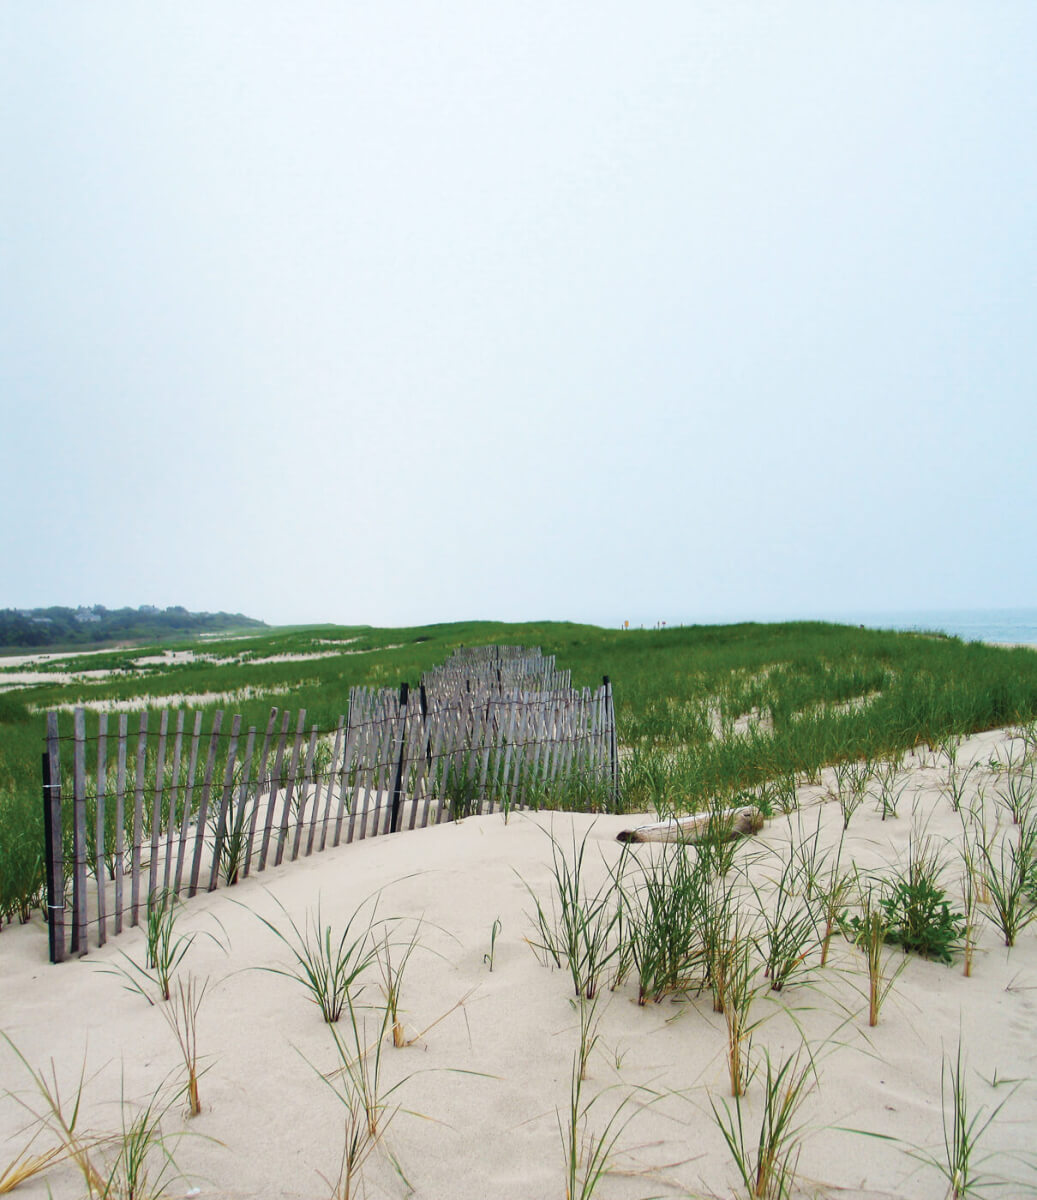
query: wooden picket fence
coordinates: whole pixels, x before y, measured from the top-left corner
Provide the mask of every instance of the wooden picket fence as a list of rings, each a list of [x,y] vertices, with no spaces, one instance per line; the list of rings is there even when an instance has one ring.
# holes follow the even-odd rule
[[[607,676],[598,689],[572,689],[552,658],[516,647],[484,647],[460,653],[424,677],[418,690],[352,688],[347,712],[332,730],[307,725],[305,712],[271,710],[265,729],[243,728],[241,716],[190,714],[184,710],[119,714],[114,729],[107,713],[72,712],[72,732],[61,728],[58,712],[47,713],[47,749],[43,759],[47,883],[51,962],[66,958],[66,918],[69,954],[85,955],[91,930],[98,945],[145,918],[150,904],[228,886],[249,875],[341,844],[474,815],[530,807],[614,808],[618,798],[618,759],[612,690]]]

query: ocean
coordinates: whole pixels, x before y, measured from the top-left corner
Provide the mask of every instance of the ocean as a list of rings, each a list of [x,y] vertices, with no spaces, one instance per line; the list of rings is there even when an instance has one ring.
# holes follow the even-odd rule
[[[959,637],[967,641],[1037,645],[1037,608],[995,609],[919,610],[826,614],[824,618],[842,623],[864,625],[868,627],[911,631],[940,632]]]
[[[1037,608],[976,609],[930,609],[877,611],[873,610],[777,612],[756,611],[721,614],[715,613],[668,622],[672,624],[729,624],[743,621],[778,622],[801,620],[819,620],[850,625],[861,625],[871,628],[923,632],[940,632],[969,641],[1037,646]],[[640,628],[652,628],[654,624],[646,622]],[[634,628],[639,626],[631,621]]]

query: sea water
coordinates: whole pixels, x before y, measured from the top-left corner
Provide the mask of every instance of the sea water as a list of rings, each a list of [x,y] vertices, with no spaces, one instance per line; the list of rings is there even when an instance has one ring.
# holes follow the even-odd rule
[[[825,618],[841,623],[862,625],[872,628],[928,632],[942,632],[969,641],[980,641],[997,643],[1037,645],[1037,608],[1017,608],[1013,609],[993,609],[917,610],[828,614]]]

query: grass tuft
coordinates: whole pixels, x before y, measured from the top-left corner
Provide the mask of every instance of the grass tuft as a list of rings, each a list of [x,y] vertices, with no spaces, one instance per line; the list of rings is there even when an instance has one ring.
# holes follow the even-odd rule
[[[354,987],[364,972],[377,958],[378,945],[374,932],[374,918],[380,894],[379,890],[363,900],[347,921],[342,933],[336,938],[331,925],[323,923],[319,900],[315,912],[308,913],[303,929],[297,925],[280,901],[276,901],[287,922],[287,932],[257,913],[257,918],[289,949],[295,962],[287,968],[265,967],[259,969],[297,981],[319,1008],[326,1023],[332,1024],[338,1021]]]

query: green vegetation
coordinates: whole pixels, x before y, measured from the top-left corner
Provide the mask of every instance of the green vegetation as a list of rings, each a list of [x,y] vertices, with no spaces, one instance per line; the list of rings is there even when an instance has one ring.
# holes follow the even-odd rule
[[[271,706],[307,711],[307,726],[333,731],[353,686],[417,685],[423,672],[443,662],[457,646],[495,643],[537,645],[571,671],[574,686],[596,686],[607,673],[613,682],[620,747],[620,804],[629,811],[693,811],[749,791],[772,796],[778,807],[797,775],[813,777],[827,763],[870,764],[892,760],[913,746],[948,746],[956,735],[1018,722],[1033,730],[1037,712],[1037,654],[1027,649],[1003,649],[947,637],[866,630],[816,622],[681,627],[657,631],[622,631],[565,623],[469,622],[398,629],[334,626],[262,630],[245,636],[163,643],[166,650],[194,650],[193,660],[137,666],[144,650],[125,650],[52,664],[55,669],[108,669],[109,676],[0,691],[0,920],[26,919],[40,904],[43,882],[40,758],[44,743],[44,711],[58,705],[112,701],[160,709],[182,694],[200,711],[241,712],[244,727],[265,728]],[[563,799],[569,807],[601,804],[607,783]],[[237,870],[235,830],[230,828],[221,869],[228,878]],[[863,795],[862,766],[846,775],[847,796]],[[1013,801],[1020,788],[1006,779],[1002,790]],[[459,794],[454,805],[464,811],[472,798]],[[148,805],[144,805],[144,837],[150,836]],[[563,804],[560,797],[545,797],[545,804]]]
[[[300,928],[279,903],[290,932],[286,932],[257,913],[257,917],[289,950],[295,962],[287,967],[269,967],[264,969],[300,983],[320,1010],[326,1024],[337,1022],[350,999],[350,990],[365,970],[378,956],[378,942],[375,932],[375,914],[379,893],[367,897],[348,919],[336,943],[331,925],[323,922],[319,902],[315,912],[309,916],[304,928]]]

